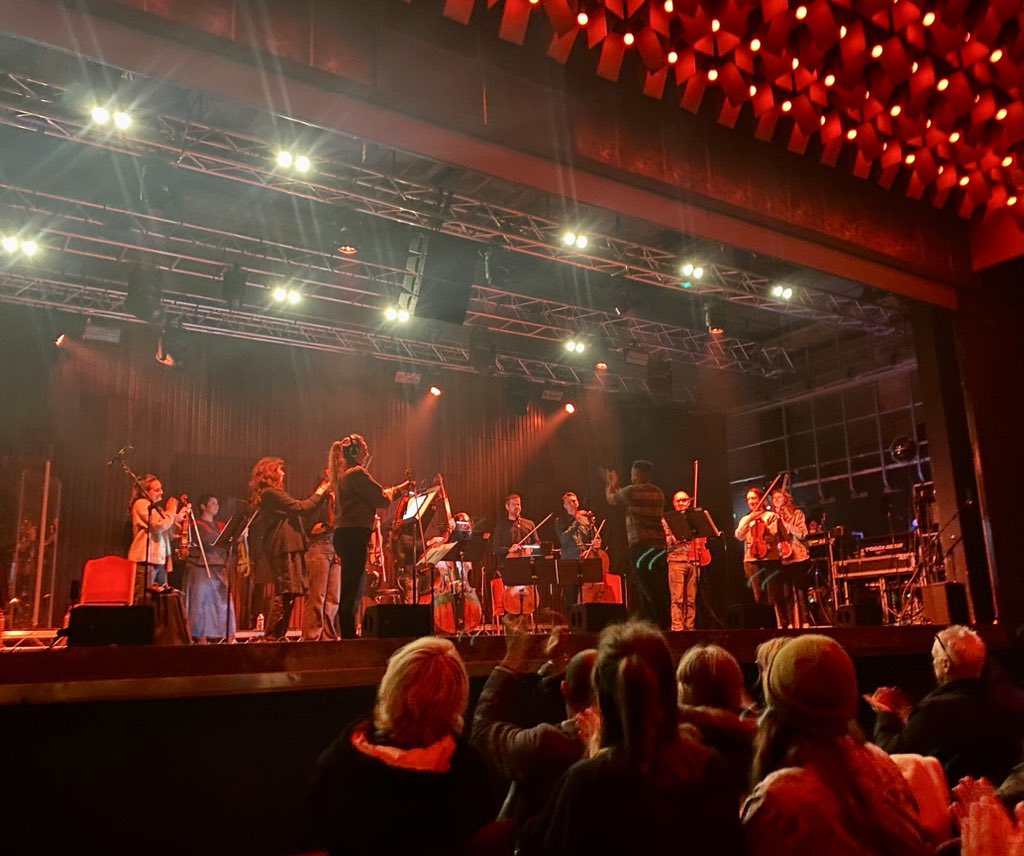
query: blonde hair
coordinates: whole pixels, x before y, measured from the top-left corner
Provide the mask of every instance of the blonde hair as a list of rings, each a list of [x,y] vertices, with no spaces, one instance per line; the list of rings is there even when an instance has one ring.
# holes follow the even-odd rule
[[[742,670],[737,660],[730,652],[718,645],[710,644],[693,646],[681,658],[676,673],[679,690],[679,700],[681,704],[719,708],[737,713],[742,709],[744,700],[744,686]]]
[[[376,731],[398,746],[409,748],[429,746],[449,734],[460,734],[464,727],[464,717],[469,697],[469,682],[465,664],[450,640],[437,637],[424,637],[405,645],[392,655],[378,690],[374,714],[374,726]]]

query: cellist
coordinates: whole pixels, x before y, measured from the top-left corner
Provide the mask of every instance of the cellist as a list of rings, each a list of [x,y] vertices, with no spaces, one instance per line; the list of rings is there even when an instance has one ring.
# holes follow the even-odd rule
[[[777,627],[788,628],[792,623],[792,611],[789,607],[779,550],[780,530],[780,521],[777,515],[765,507],[765,493],[760,488],[752,487],[745,493],[750,512],[741,518],[735,531],[735,537],[745,542],[744,561],[744,570],[756,604],[771,603],[775,610]]]

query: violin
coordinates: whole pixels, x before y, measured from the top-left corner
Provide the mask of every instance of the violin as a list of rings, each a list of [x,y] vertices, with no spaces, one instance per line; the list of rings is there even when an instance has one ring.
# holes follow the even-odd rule
[[[174,551],[174,560],[178,562],[187,562],[191,547],[191,532],[192,518],[190,510],[186,510],[177,544]],[[180,507],[188,509],[188,499],[187,495],[183,494],[180,499]]]
[[[689,561],[702,567],[711,563],[711,555],[706,544],[707,539],[703,537],[691,539]]]

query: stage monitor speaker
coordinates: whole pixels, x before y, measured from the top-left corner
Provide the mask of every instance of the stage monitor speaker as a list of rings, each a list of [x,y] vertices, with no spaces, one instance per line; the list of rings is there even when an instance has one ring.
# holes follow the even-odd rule
[[[730,606],[727,611],[726,618],[726,623],[729,628],[736,629],[776,629],[776,622],[774,608],[768,604],[746,603],[738,603]]]
[[[472,288],[477,277],[478,265],[482,266],[481,248],[480,244],[440,233],[430,234],[427,255],[424,263],[415,312],[415,316],[460,325],[464,323]]]
[[[375,604],[366,608],[362,621],[362,638],[413,638],[431,635],[433,631],[433,617],[430,605],[400,604]]]
[[[65,633],[69,646],[142,645],[154,644],[155,627],[154,610],[151,606],[115,606],[82,604],[72,607]]]
[[[925,617],[930,623],[942,625],[961,624],[966,624],[970,622],[965,584],[955,582],[944,582],[924,585],[922,589],[923,609]]]
[[[849,604],[839,607],[836,613],[835,625],[841,627],[851,627],[880,626],[883,621],[883,612],[880,602],[866,602]]]
[[[625,605],[608,603],[576,603],[570,609],[570,627],[572,631],[595,633],[601,630],[608,625],[625,622],[628,616]]]

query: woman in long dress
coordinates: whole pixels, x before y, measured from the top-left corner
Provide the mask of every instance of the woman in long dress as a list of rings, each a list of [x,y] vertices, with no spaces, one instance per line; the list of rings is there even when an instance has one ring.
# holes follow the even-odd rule
[[[200,515],[194,518],[195,525],[186,568],[186,583],[188,595],[188,615],[192,638],[199,642],[233,638],[236,628],[234,605],[230,603],[227,572],[227,548],[213,547],[225,525],[215,519],[220,507],[217,496],[203,495],[199,501]]]

